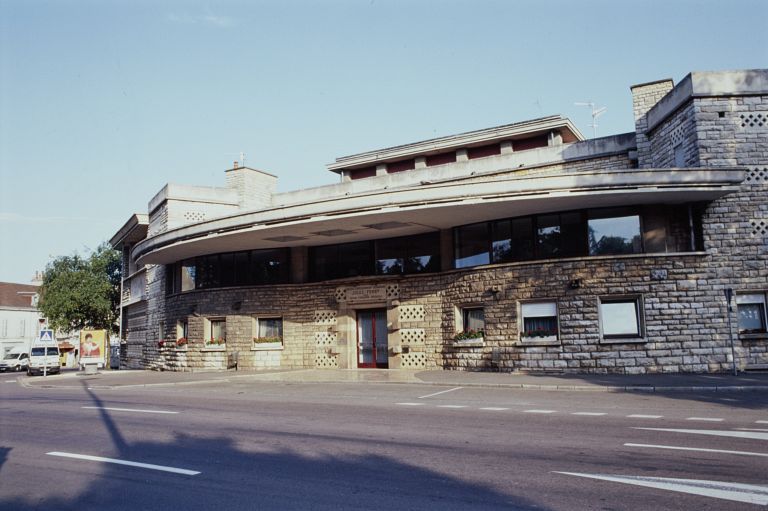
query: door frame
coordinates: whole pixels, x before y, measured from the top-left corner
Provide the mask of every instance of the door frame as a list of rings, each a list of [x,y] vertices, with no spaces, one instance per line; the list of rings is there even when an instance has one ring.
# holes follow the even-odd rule
[[[387,309],[384,307],[361,309],[355,309],[356,352],[356,368],[371,368],[388,369],[389,365],[388,344],[389,346],[388,338],[389,334],[387,328],[387,337],[386,341],[387,347],[387,353],[384,360],[380,362],[377,358],[376,327],[376,312],[384,312],[385,327],[387,322]],[[371,313],[372,322],[371,329],[373,336],[372,348],[373,358],[373,363],[364,363],[360,362],[360,355],[361,341],[360,336],[361,330],[359,321],[361,313]]]

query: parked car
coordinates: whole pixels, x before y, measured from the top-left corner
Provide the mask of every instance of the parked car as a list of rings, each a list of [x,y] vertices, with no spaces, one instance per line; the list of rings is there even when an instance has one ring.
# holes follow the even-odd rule
[[[18,371],[27,370],[29,362],[29,355],[25,352],[11,352],[6,354],[2,360],[0,360],[0,372],[11,371]]]
[[[48,373],[54,374],[60,372],[60,355],[58,346],[33,346],[30,353],[27,375],[42,374],[46,369]]]

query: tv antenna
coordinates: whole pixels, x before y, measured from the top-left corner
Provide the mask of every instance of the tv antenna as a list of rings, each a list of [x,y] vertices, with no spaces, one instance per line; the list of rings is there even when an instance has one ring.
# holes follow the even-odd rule
[[[240,151],[239,153],[227,153],[225,154],[232,155],[239,155],[240,167],[244,167],[245,165],[246,156],[244,152]]]
[[[607,111],[607,107],[596,108],[596,104],[593,102],[575,102],[574,105],[577,106],[587,106],[591,108],[592,124],[590,125],[593,129],[593,138],[597,138],[597,126],[598,128],[597,118],[603,114]]]

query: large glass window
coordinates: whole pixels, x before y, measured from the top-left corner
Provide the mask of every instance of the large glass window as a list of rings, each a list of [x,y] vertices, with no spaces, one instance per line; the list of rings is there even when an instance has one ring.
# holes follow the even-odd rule
[[[490,263],[489,241],[489,224],[485,222],[458,227],[454,230],[455,236],[455,264],[456,268],[461,268],[475,266]]]
[[[530,217],[518,218],[493,222],[491,226],[492,230],[492,261],[495,263],[514,261],[520,261],[533,259],[533,219]]]
[[[584,227],[581,212],[570,212],[568,213],[542,215],[537,217],[536,236],[536,249],[538,258],[551,258],[583,255],[585,252],[583,231]]]
[[[405,238],[406,246],[405,273],[416,273],[435,272],[440,270],[440,236],[438,232],[424,234]]]
[[[640,297],[615,298],[608,297],[604,298],[600,298],[600,318],[602,335],[605,339],[628,338],[639,338],[643,336],[642,325],[641,302]]]
[[[628,210],[598,210],[589,212],[588,233],[589,255],[614,255],[638,253],[642,253],[642,239],[639,214],[631,214]]]
[[[391,274],[400,274],[405,272],[405,261],[407,250],[407,244],[404,238],[395,238],[393,239],[379,240],[376,244],[376,273],[384,275]]]
[[[194,260],[186,260],[182,262],[181,269],[181,291],[187,291],[195,289],[196,283],[196,266]]]
[[[736,300],[738,315],[738,323],[739,333],[747,334],[758,333],[765,333],[767,324],[766,317],[766,293],[754,293],[752,294],[736,294]]]

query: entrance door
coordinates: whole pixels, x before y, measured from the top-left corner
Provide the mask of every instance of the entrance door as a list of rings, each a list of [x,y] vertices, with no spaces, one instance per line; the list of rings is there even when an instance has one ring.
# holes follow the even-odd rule
[[[373,309],[371,310],[361,310],[357,311],[358,356],[358,368],[388,368],[387,326],[385,309]]]

